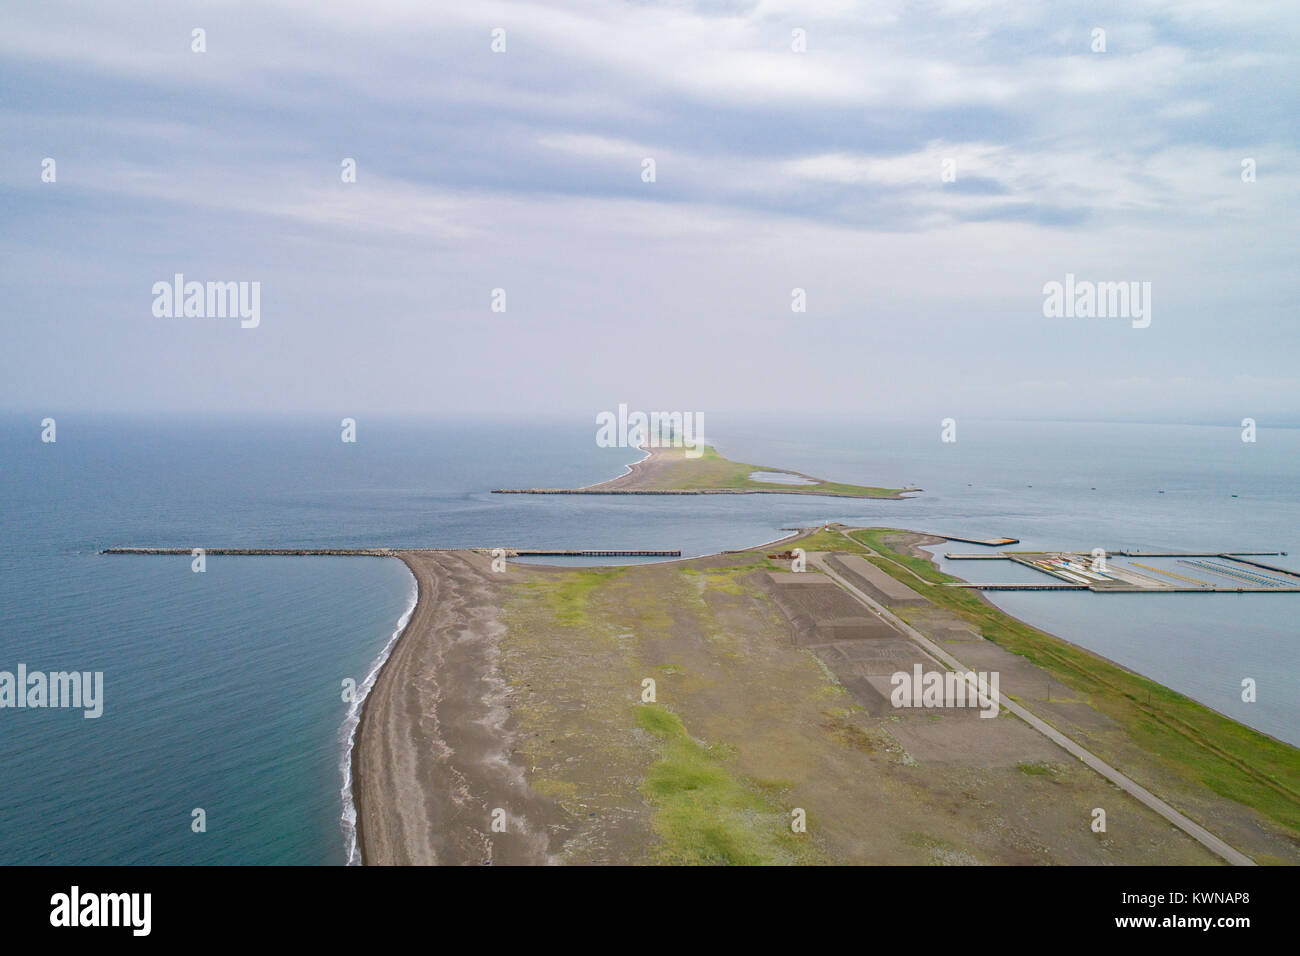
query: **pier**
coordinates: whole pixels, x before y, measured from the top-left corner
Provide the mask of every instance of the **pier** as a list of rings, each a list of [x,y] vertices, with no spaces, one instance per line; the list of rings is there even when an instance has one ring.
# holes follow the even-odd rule
[[[1286,575],[1296,579],[1300,581],[1300,572],[1260,561],[1251,560],[1239,553],[1233,555],[1234,559],[1240,563],[1267,570],[1271,572]],[[1278,553],[1285,556],[1286,552]]]
[[[1094,558],[1093,553],[1003,551],[992,553],[945,553],[946,559],[986,561],[1006,560],[1054,578],[1056,583],[957,583],[952,586],[989,591],[1087,590],[1096,593],[1300,593],[1300,571],[1281,567],[1254,559],[1260,557],[1285,556],[1286,552],[1168,551],[1117,551],[1105,551],[1103,559]],[[1151,559],[1172,559],[1189,568],[1229,579],[1234,583],[1217,583],[1132,560],[1132,567],[1103,560],[1112,556]],[[1217,564],[1203,559],[1217,559]]]
[[[959,582],[948,585],[953,587],[991,591],[997,590],[1042,591],[1090,590],[1089,585],[1062,582],[1058,583],[1021,583],[1001,584]]]
[[[505,549],[508,556],[579,556],[610,557],[632,556],[663,557],[681,557],[683,553],[679,550],[545,550],[523,549]]]
[[[1263,552],[1171,552],[1108,550],[1107,554],[1116,556],[1133,557],[1159,558],[1163,557],[1172,558],[1193,557],[1197,558],[1216,557],[1226,557],[1236,559],[1240,559],[1250,556],[1287,556],[1287,551]]]
[[[401,550],[443,550],[435,549],[344,548],[258,548],[194,547],[109,547],[99,553],[107,555],[178,555],[190,556],[196,550],[201,550],[207,555],[268,556],[366,556],[393,557]]]
[[[491,552],[499,549],[482,547],[456,549],[452,548],[239,548],[223,547],[209,548],[143,547],[112,547],[103,550],[100,554],[129,555],[192,555],[194,550],[202,550],[205,555],[260,556],[362,556],[395,557],[402,553],[426,553],[458,550],[484,552]],[[618,557],[625,556],[668,557],[682,557],[681,550],[579,550],[500,548],[507,557]]]
[[[945,540],[993,547],[1003,546],[1020,543],[1020,539],[1011,537],[1003,537],[992,539],[980,539],[942,535]]]

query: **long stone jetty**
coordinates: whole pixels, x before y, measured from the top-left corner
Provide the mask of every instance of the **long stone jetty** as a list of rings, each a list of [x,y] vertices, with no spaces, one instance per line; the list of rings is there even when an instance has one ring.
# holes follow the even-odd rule
[[[221,547],[188,548],[174,547],[110,547],[99,553],[119,555],[178,555],[191,556],[195,550],[201,550],[207,555],[264,556],[359,556],[398,557],[402,553],[439,553],[453,551],[491,552],[499,549],[482,547],[457,549],[449,548],[243,548]],[[621,549],[532,549],[501,547],[507,557],[601,557],[634,556],[681,557],[681,550]]]

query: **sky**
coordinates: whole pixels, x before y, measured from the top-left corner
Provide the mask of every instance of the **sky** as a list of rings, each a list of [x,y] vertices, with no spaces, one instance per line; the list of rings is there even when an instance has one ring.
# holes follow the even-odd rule
[[[0,21],[0,409],[35,415],[87,410],[130,413],[475,417],[591,416],[618,407],[715,413],[758,412],[890,420],[925,416],[1300,423],[1297,121],[1300,110],[1300,6],[1279,2],[1172,0],[1081,3],[795,0],[552,0],[548,3],[270,0],[254,4],[177,2],[71,3],[5,4]],[[257,327],[226,316],[157,316],[154,287],[182,273],[186,281],[260,283]],[[1150,283],[1150,320],[1044,315],[1045,284],[1074,281]]]

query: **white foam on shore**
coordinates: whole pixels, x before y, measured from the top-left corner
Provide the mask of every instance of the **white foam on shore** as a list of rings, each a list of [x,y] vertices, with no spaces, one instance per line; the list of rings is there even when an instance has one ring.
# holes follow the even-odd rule
[[[679,447],[677,446],[653,446],[647,438],[646,443],[636,446],[637,450],[644,451],[643,457],[629,464],[624,465],[625,470],[623,474],[611,479],[607,479],[592,485],[584,486],[582,490],[586,490],[604,485],[634,473],[636,468],[632,467],[646,461],[651,457],[655,447]],[[702,446],[707,444],[707,440],[701,433],[694,441]]]
[[[637,450],[644,451],[643,457],[632,463],[628,464],[624,464],[625,473],[610,479],[606,479],[591,485],[583,486],[583,490],[595,488],[634,473],[633,465],[643,462],[649,459],[652,454],[652,450],[648,444],[641,446],[637,446]]]
[[[418,581],[403,561],[403,566],[411,575],[411,591],[408,605],[398,621],[395,629],[358,689],[357,697],[352,701],[340,731],[340,739],[342,743],[341,768],[343,780],[342,789],[342,815],[341,824],[348,856],[347,866],[361,865],[362,861],[358,844],[356,826],[357,816],[352,783],[352,758],[356,733],[365,700],[374,684],[379,673],[408,624],[418,601]]]

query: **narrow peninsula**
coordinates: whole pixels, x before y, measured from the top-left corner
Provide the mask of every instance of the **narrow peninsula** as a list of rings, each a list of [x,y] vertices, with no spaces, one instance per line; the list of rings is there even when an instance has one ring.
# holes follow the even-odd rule
[[[1300,750],[1232,720],[1129,670],[1015,619],[938,569],[923,547],[944,539],[910,532],[829,525],[746,551],[651,564],[582,568],[512,562],[500,572],[483,551],[398,552],[419,580],[418,605],[365,702],[352,762],[360,848],[366,864],[1061,864],[1094,865],[1297,863],[1300,859]],[[891,699],[892,674],[916,670],[999,672],[1001,699],[988,720],[970,708],[900,709]],[[808,563],[801,574],[786,550],[801,548]],[[1097,807],[1106,810],[1107,831],[1091,828]]]

